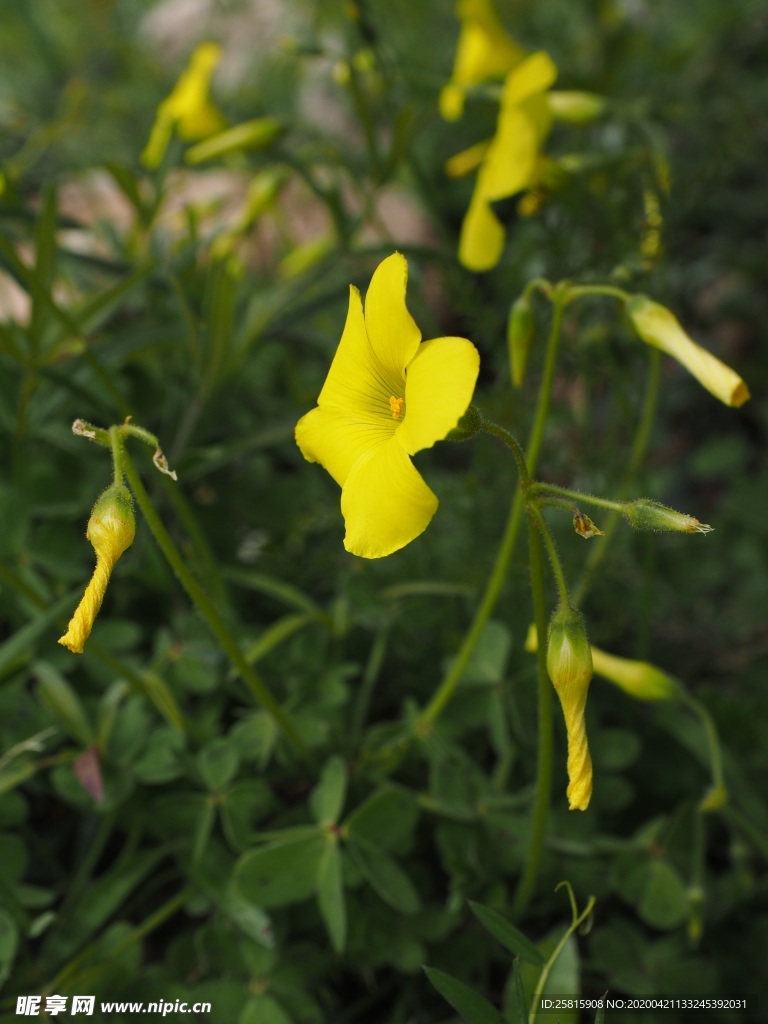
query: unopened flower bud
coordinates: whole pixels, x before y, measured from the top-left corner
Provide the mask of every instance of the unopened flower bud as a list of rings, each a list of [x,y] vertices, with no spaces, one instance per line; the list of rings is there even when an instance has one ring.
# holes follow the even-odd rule
[[[626,304],[627,312],[635,329],[643,341],[665,352],[677,360],[710,392],[727,405],[737,408],[749,399],[750,393],[745,383],[737,373],[709,352],[698,345],[688,336],[674,315],[666,308],[643,295],[635,295]]]
[[[220,132],[190,148],[185,155],[185,162],[194,165],[223,156],[231,152],[266,148],[284,132],[284,123],[279,119],[270,115],[244,122]]]
[[[694,517],[679,512],[651,499],[638,499],[624,505],[623,514],[632,527],[641,531],[699,533],[705,534],[713,531],[713,527],[702,523]]]
[[[567,792],[570,809],[587,810],[592,792],[592,765],[589,751],[584,717],[588,690],[593,670],[591,651],[583,618],[575,609],[561,605],[554,612],[550,623],[547,650],[547,670],[561,703],[566,725],[568,749],[567,765],[569,780]]]
[[[520,388],[523,382],[529,354],[535,334],[535,319],[533,310],[527,294],[523,293],[511,306],[507,326],[507,337],[510,368],[512,382],[515,387]]]
[[[88,523],[86,534],[96,553],[97,560],[93,576],[69,624],[67,633],[57,641],[74,653],[82,653],[101,605],[112,570],[119,557],[132,544],[135,534],[135,521],[130,493],[125,486],[114,484],[105,490],[95,504]]]
[[[606,110],[606,101],[604,97],[593,93],[578,91],[550,91],[546,96],[546,101],[550,112],[555,119],[574,124],[587,124],[602,117]]]
[[[629,695],[639,700],[654,701],[674,699],[680,696],[683,692],[679,683],[670,675],[650,663],[628,659],[612,655],[596,647],[591,647],[594,673],[613,683]]]

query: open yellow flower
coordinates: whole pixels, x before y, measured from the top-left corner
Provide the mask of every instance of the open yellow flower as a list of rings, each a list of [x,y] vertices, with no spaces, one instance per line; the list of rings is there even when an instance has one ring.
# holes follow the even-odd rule
[[[341,508],[346,524],[345,549],[366,558],[383,557],[400,549],[425,531],[437,508],[439,502],[412,464],[410,456],[446,437],[469,407],[479,369],[479,355],[473,344],[464,338],[448,337],[421,342],[421,333],[406,307],[407,261],[397,252],[376,267],[366,297],[364,310],[359,291],[351,286],[348,313],[342,337],[315,408],[299,420],[296,429],[296,442],[307,461],[319,462],[342,488]]]
[[[550,130],[552,115],[545,93],[555,80],[558,71],[547,53],[537,52],[526,58],[508,74],[504,84],[496,134],[489,143],[476,145],[452,158],[445,168],[452,176],[467,173],[479,165],[476,186],[462,226],[458,259],[470,270],[481,271],[493,268],[501,257],[505,239],[505,228],[492,209],[491,202],[511,196],[533,183],[541,148]]]
[[[215,69],[221,58],[221,49],[216,43],[208,42],[199,45],[193,52],[188,63],[168,97],[161,103],[147,144],[141,155],[142,164],[149,169],[156,169],[161,164],[174,130],[183,141],[193,141],[206,138],[221,130],[225,124],[224,118],[209,98],[210,84]]]
[[[457,120],[463,112],[466,89],[490,79],[501,78],[524,58],[526,52],[506,31],[497,16],[489,0],[460,0],[457,6],[457,14],[462,23],[451,80],[443,89],[440,96],[440,111],[445,120]]]

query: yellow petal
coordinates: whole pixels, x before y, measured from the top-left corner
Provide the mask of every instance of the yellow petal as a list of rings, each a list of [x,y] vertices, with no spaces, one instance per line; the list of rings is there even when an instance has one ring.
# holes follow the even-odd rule
[[[359,291],[351,285],[348,313],[342,337],[318,399],[318,406],[325,408],[335,408],[357,419],[368,420],[392,420],[389,404],[389,396],[401,397],[405,386],[404,367],[397,373],[389,373],[375,357],[369,341]]]
[[[446,162],[445,169],[447,174],[452,177],[461,177],[476,169],[485,157],[491,144],[491,139],[476,144],[453,156]]]
[[[459,260],[467,268],[474,271],[484,271],[493,268],[500,260],[504,245],[505,229],[488,204],[476,190],[462,225],[459,247]]]
[[[295,440],[305,459],[320,463],[339,485],[343,486],[353,465],[362,457],[376,450],[392,438],[395,424],[383,419],[379,421],[356,419],[334,409],[315,408],[300,419],[295,429]]]
[[[368,558],[384,557],[402,548],[425,530],[438,506],[437,498],[427,486],[394,436],[390,441],[369,456],[359,459],[350,471],[342,490],[341,507],[346,525],[345,548],[353,554]]]
[[[445,120],[457,120],[463,112],[466,89],[485,80],[502,76],[525,57],[525,50],[508,34],[499,20],[489,0],[464,0],[459,5],[457,13],[463,24],[459,39],[450,83],[442,91],[440,97],[440,111]]]
[[[502,107],[510,107],[517,106],[532,96],[545,91],[555,82],[557,75],[557,67],[546,52],[540,51],[528,57],[509,73],[505,81],[502,97]]]
[[[497,132],[479,174],[477,187],[479,192],[486,201],[507,197],[526,187],[532,179],[539,147],[539,139],[534,121],[520,107],[501,112]]]
[[[365,324],[372,351],[385,373],[387,380],[396,384],[401,378],[405,368],[414,356],[421,340],[421,332],[406,307],[407,262],[400,253],[394,253],[379,264],[372,277],[365,299]],[[400,396],[393,387],[390,393]]]
[[[397,438],[405,450],[411,455],[422,449],[432,447],[436,441],[441,440],[456,426],[470,404],[479,370],[479,353],[472,343],[463,338],[447,337],[424,342],[406,370],[405,418],[397,430]]]

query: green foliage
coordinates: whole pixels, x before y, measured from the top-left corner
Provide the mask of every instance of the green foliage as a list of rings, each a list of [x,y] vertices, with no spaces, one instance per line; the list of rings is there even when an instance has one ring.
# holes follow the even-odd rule
[[[554,124],[528,210],[514,196],[494,204],[509,234],[500,265],[480,276],[462,268],[455,254],[474,179],[446,176],[445,161],[494,132],[499,82],[470,89],[461,121],[442,121],[437,106],[461,29],[449,3],[283,2],[270,20],[251,0],[201,4],[198,28],[163,3],[0,3],[0,946],[0,1017],[13,1017],[18,994],[95,994],[98,1000],[210,1000],[213,1020],[281,1024],[529,1021],[536,994],[751,995],[764,968],[768,842],[764,603],[768,581],[764,402],[727,410],[672,360],[651,364],[613,292],[646,293],[673,310],[695,339],[742,372],[756,398],[765,390],[764,194],[767,22],[754,0],[676,5],[497,1],[500,20],[527,50],[548,50],[559,67],[558,88],[606,95],[607,114],[590,125]],[[606,535],[581,542],[555,498],[545,516],[595,646],[659,666],[682,683],[681,700],[636,701],[595,675],[586,712],[596,783],[588,812],[567,811],[565,730],[555,720],[552,788],[538,789],[536,658],[525,649],[531,611],[525,546],[519,537],[492,609],[471,635],[519,484],[513,459],[487,435],[417,454],[441,505],[424,536],[390,558],[365,562],[344,552],[338,486],[295,448],[294,425],[315,403],[343,329],[350,282],[364,289],[376,264],[396,249],[409,258],[409,306],[426,337],[467,336],[482,353],[476,405],[513,436],[524,436],[536,409],[558,280],[605,290],[570,294],[536,478],[621,501],[649,497],[715,526],[709,537],[611,531],[608,509],[590,510]],[[76,419],[119,428],[164,535],[137,509],[136,542],[119,560],[83,655],[56,644],[94,569],[85,523],[112,474],[108,449],[69,430]],[[159,106],[202,37],[223,44],[212,96],[228,127],[222,135],[187,141],[174,134],[157,170],[139,161]],[[157,472],[133,427],[153,431],[179,481]],[[591,917],[577,928],[556,886],[565,878]],[[458,685],[442,705],[433,701],[452,672]],[[542,595],[550,611],[559,595],[548,580]],[[601,1011],[559,1020],[612,1020]]]

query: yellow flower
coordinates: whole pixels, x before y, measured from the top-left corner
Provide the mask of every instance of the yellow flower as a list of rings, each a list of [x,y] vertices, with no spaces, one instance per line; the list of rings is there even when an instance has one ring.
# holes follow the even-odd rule
[[[216,43],[206,42],[196,47],[170,95],[161,103],[147,144],[141,155],[141,162],[149,169],[156,169],[162,161],[174,130],[183,141],[191,141],[207,138],[222,129],[225,123],[224,118],[209,100],[210,83],[215,69],[221,57],[221,49]]]
[[[727,405],[738,408],[749,399],[750,393],[743,379],[733,370],[709,352],[695,343],[686,333],[674,315],[665,307],[643,295],[635,295],[627,303],[627,311],[635,329],[643,341],[663,351],[677,360],[711,393]]]
[[[470,270],[481,271],[493,268],[501,257],[505,239],[505,229],[491,207],[491,202],[511,196],[533,183],[541,148],[550,130],[552,115],[544,93],[555,81],[557,70],[550,57],[544,52],[537,52],[528,57],[509,73],[504,84],[496,134],[489,144],[476,145],[451,159],[446,168],[449,174],[464,174],[479,164],[476,186],[462,226],[458,259]]]
[[[123,552],[132,544],[135,533],[135,522],[130,494],[124,486],[114,484],[104,492],[97,501],[89,519],[86,536],[94,548],[97,558],[95,570],[65,634],[57,641],[74,653],[82,653],[101,605],[113,567]]]
[[[306,460],[319,462],[342,488],[341,508],[346,524],[345,548],[352,553],[367,558],[383,557],[400,549],[425,531],[439,503],[411,462],[410,456],[446,437],[465,412],[471,400],[479,368],[479,354],[472,343],[462,338],[450,337],[421,342],[421,334],[406,306],[407,262],[396,252],[376,267],[366,297],[364,310],[358,289],[351,287],[347,318],[342,337],[315,408],[297,423],[295,439]]]
[[[524,58],[525,52],[505,30],[488,0],[461,0],[457,6],[457,12],[462,24],[451,80],[443,89],[440,96],[440,111],[445,120],[456,120],[463,114],[466,89],[489,79],[502,77]]]

